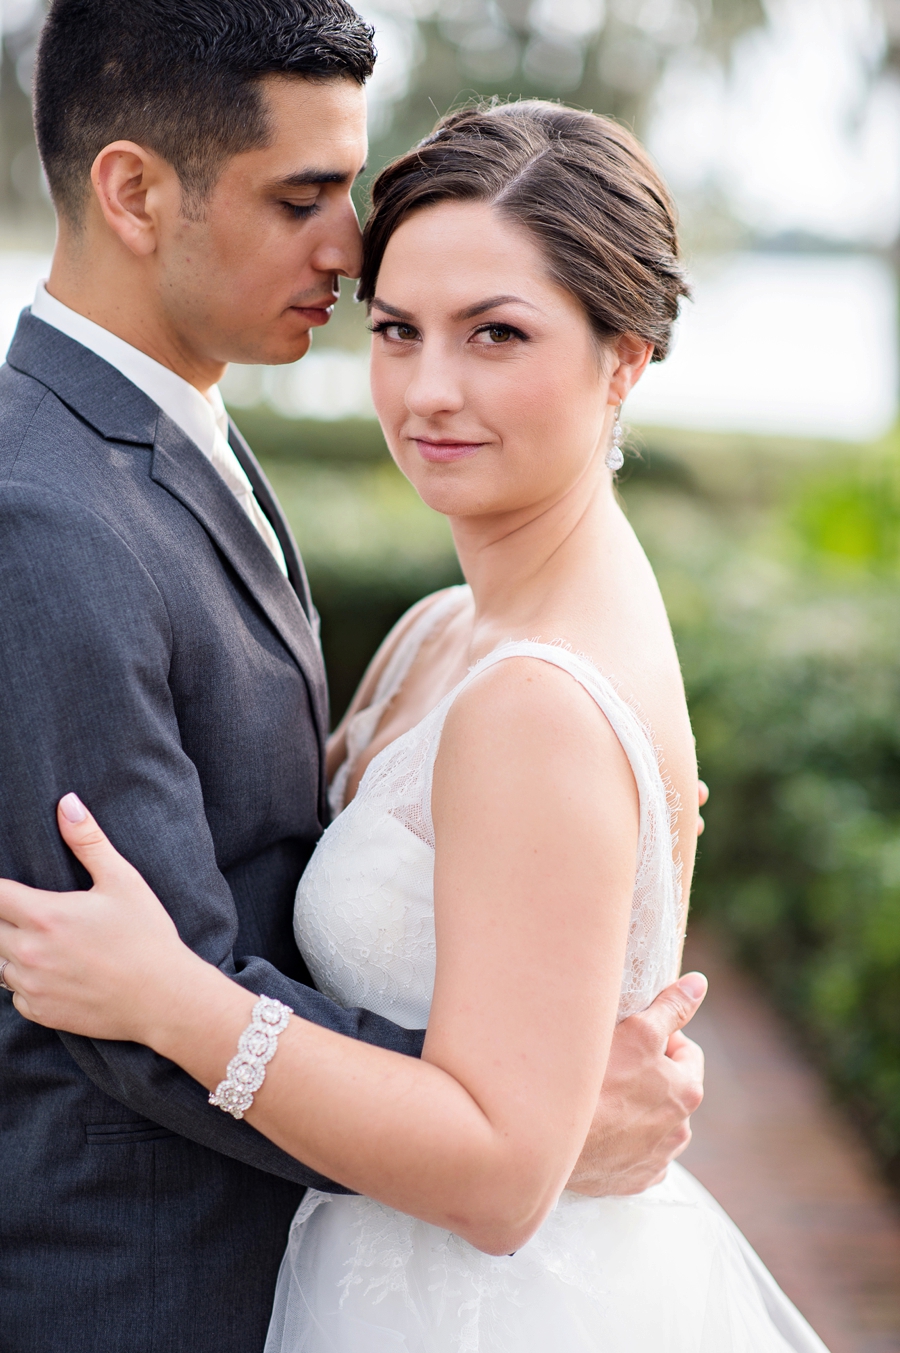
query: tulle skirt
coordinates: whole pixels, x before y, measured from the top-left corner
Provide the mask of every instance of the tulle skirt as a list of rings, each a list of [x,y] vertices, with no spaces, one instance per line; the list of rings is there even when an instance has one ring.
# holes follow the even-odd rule
[[[587,1199],[566,1192],[536,1235],[512,1257],[488,1257],[451,1234],[364,1198],[308,1193],[295,1219],[280,1274],[265,1353],[789,1353],[827,1353],[824,1345],[778,1287],[738,1229],[700,1184],[683,1167],[672,1165],[664,1182],[632,1198]]]

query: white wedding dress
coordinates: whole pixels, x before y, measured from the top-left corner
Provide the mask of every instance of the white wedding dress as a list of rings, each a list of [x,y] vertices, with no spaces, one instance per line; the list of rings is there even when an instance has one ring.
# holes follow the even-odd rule
[[[706,1191],[682,1167],[672,1165],[664,1182],[637,1196],[589,1199],[565,1191],[537,1234],[512,1257],[490,1257],[450,1233],[362,1197],[308,1193],[295,1218],[279,1279],[266,1353],[786,1353],[826,1353],[825,1347],[777,1286],[741,1234]],[[666,794],[652,741],[637,715],[589,661],[556,644],[509,642],[483,659],[427,717],[373,758],[351,803],[341,812],[348,770],[370,739],[426,635],[460,602],[462,589],[452,589],[429,607],[395,650],[370,707],[356,715],[348,732],[348,760],[333,784],[335,819],[320,841],[298,889],[295,918],[297,940],[319,988],[346,1007],[364,1007],[408,1028],[426,1027],[435,969],[431,779],[443,723],[456,696],[490,665],[522,655],[541,658],[569,672],[594,698],[620,739],[633,769],[642,804],[637,879],[620,1003],[620,1019],[647,1006],[675,974],[679,950],[680,895]]]

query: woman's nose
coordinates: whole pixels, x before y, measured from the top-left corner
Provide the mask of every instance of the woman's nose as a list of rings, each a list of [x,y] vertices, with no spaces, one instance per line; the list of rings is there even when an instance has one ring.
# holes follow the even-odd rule
[[[428,353],[427,345],[414,361],[411,378],[406,390],[405,403],[411,414],[423,418],[433,417],[442,413],[457,413],[464,407],[465,400],[461,384],[454,374],[452,359],[435,352]]]

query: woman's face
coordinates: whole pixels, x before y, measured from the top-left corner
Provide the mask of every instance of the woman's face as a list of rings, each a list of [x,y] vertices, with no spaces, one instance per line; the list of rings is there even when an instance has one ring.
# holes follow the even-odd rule
[[[604,361],[580,303],[551,279],[544,256],[528,231],[485,204],[451,202],[418,211],[397,229],[386,249],[371,310],[373,328],[372,387],[375,406],[393,457],[428,505],[452,517],[495,514],[548,504],[566,494],[605,451],[615,394],[606,371],[617,366],[615,353]]]

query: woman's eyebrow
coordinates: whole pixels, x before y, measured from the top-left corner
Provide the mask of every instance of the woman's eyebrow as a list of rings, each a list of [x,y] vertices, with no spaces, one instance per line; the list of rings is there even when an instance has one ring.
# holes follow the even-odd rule
[[[513,295],[497,295],[455,313],[452,317],[455,321],[467,320],[475,317],[503,304],[516,304],[523,305],[536,310],[538,307],[520,297]]]
[[[513,295],[497,295],[454,313],[451,317],[454,321],[462,321],[474,318],[494,308],[504,304],[519,304],[537,311],[538,307],[520,297]],[[377,296],[372,299],[372,307],[377,308],[404,321],[412,320],[411,314],[382,300]]]
[[[376,308],[405,321],[411,320],[412,316],[409,312],[405,311],[386,302],[375,296],[372,300],[371,304],[373,309]]]

